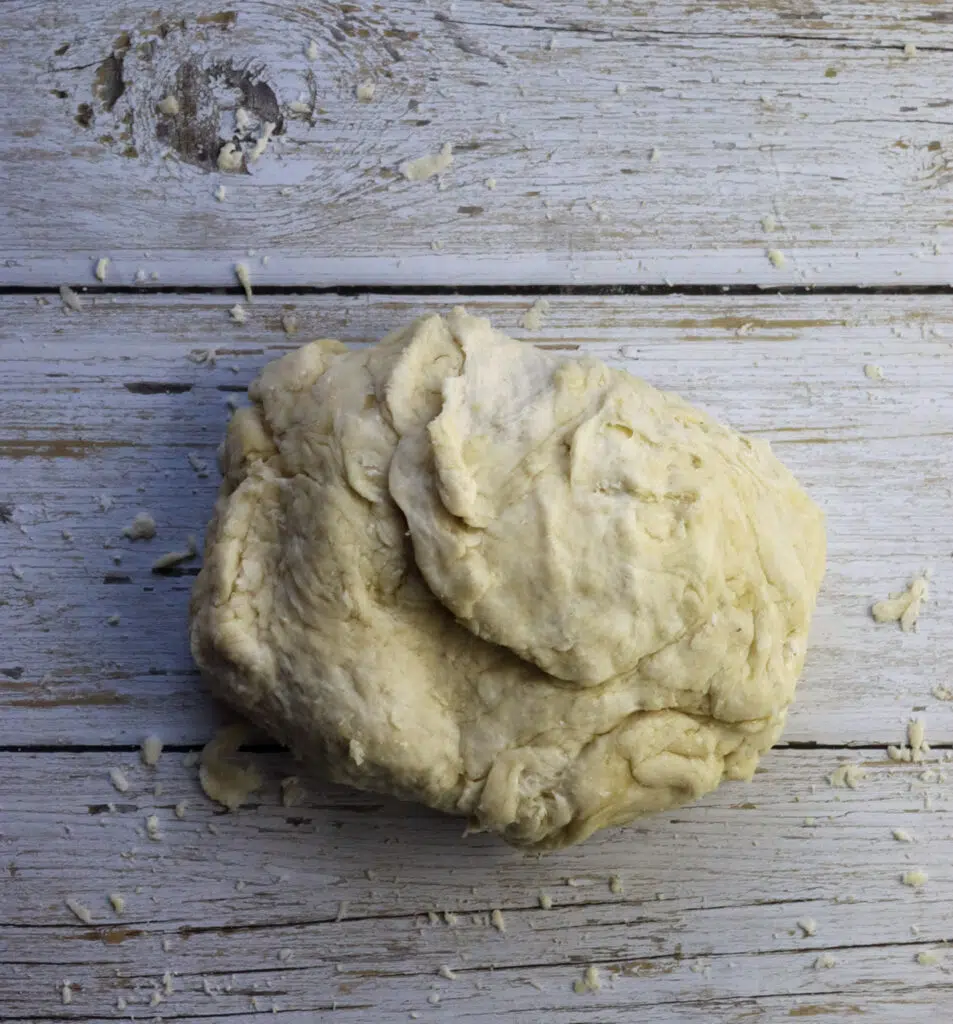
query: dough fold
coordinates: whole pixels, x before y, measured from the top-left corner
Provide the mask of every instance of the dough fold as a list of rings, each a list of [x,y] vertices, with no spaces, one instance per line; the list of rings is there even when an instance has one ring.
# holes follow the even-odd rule
[[[591,358],[571,359],[508,338],[459,308],[446,317],[426,316],[362,351],[318,340],[267,366],[249,390],[253,405],[234,414],[223,450],[223,479],[191,605],[191,641],[195,658],[222,697],[338,781],[427,803],[526,848],[551,849],[584,839],[595,830],[698,798],[727,778],[750,778],[760,756],[779,736],[805,656],[809,623],[825,565],[824,517],[766,445],[737,434],[676,397]]]

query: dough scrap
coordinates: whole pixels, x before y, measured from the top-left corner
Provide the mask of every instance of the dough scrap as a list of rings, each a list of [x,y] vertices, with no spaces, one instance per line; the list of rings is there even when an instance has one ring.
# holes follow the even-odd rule
[[[331,340],[315,341],[265,367],[230,422],[222,460],[224,478],[191,603],[192,653],[220,695],[336,781],[423,802],[528,849],[551,849],[582,840],[593,831],[698,798],[726,778],[747,779],[781,731],[806,651],[808,625],[824,569],[824,517],[765,443],[742,437],[686,403],[594,358],[571,358],[509,339],[459,308],[446,317],[426,316],[357,352]]]

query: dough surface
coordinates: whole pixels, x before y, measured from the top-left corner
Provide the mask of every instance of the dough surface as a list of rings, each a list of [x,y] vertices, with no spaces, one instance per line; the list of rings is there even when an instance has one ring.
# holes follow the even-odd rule
[[[220,695],[337,781],[424,802],[527,848],[553,849],[583,839],[595,830],[697,798],[727,778],[750,779],[760,754],[778,739],[803,662],[811,613],[825,567],[823,515],[764,444],[738,435],[680,399],[592,358],[568,358],[508,338],[457,308],[446,317],[426,316],[365,349],[350,351],[336,341],[315,341],[267,366],[248,391],[254,405],[234,414],[223,449],[223,480],[192,601],[191,649]]]

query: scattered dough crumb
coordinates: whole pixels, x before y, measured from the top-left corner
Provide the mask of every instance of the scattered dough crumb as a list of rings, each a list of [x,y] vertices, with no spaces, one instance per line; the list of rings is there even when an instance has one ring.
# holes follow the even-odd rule
[[[903,873],[901,880],[904,885],[915,887],[920,887],[925,885],[928,881],[929,877],[927,873],[920,869],[914,869]]]
[[[237,107],[235,113],[235,126],[237,131],[243,133],[248,132],[251,127],[253,119],[247,110],[242,107]]]
[[[652,163],[658,163],[661,157],[661,152],[658,146],[653,146],[650,152],[649,157],[649,161]]]
[[[147,512],[139,512],[130,525],[129,525],[122,530],[124,536],[131,540],[148,540],[153,538],[156,533],[156,523],[152,516]]]
[[[892,593],[889,598],[875,603],[871,609],[872,618],[878,623],[899,621],[903,632],[916,631],[921,605],[928,600],[929,592],[927,580],[921,576],[913,580],[904,591]]]
[[[64,979],[61,986],[61,998],[63,1005],[69,1005],[72,1001],[72,992],[71,981],[68,979]]]
[[[123,914],[125,909],[125,898],[118,892],[109,893],[109,901],[113,909],[117,915]]]
[[[237,278],[245,293],[247,300],[251,303],[253,296],[249,269],[246,263],[235,263],[234,270]]]
[[[541,329],[545,317],[548,313],[550,308],[550,303],[548,299],[541,297],[534,302],[521,319],[520,323],[523,328],[533,331],[537,331]]]
[[[180,564],[195,557],[197,554],[196,542],[194,536],[188,536],[186,549],[168,552],[160,557],[151,566],[153,572],[160,572]],[[204,474],[199,473],[200,477]]]
[[[940,959],[934,951],[921,951],[916,956],[916,962],[922,966],[936,966],[940,961]]]
[[[287,807],[297,806],[305,800],[307,796],[307,792],[301,784],[298,776],[289,776],[282,779],[280,783],[281,797],[282,806]]]
[[[601,988],[601,982],[598,970],[593,964],[587,967],[582,979],[576,980],[573,984],[573,991],[577,994],[582,994],[599,991]]]
[[[316,40],[312,39],[308,43],[305,49],[305,54],[308,59],[312,61],[318,60],[319,52],[319,48]]]
[[[917,48],[915,44],[911,42],[907,42],[904,46],[903,51],[905,57],[910,58],[917,56]]]
[[[445,964],[440,966],[437,973],[442,977],[448,980],[456,980],[457,974],[447,965]]]
[[[118,767],[114,767],[109,770],[109,775],[111,783],[118,792],[123,793],[127,792],[129,788],[128,780],[122,770]]]
[[[294,113],[310,114],[312,110],[311,104],[302,100],[294,100],[289,103],[289,108],[293,114]]]
[[[100,282],[104,282],[106,279],[110,262],[109,257],[101,257],[97,262],[94,270],[95,276]]]
[[[160,113],[170,116],[176,115],[180,113],[180,105],[178,99],[173,95],[169,94],[157,103],[157,107]]]
[[[767,250],[766,256],[775,268],[779,269],[785,266],[787,261],[785,255],[779,250],[775,248]]]
[[[190,751],[183,754],[182,763],[183,767],[188,768],[194,767],[198,763],[200,755],[198,751]]]
[[[166,970],[162,976],[163,990],[165,995],[173,995],[173,978],[171,970]]]
[[[485,180],[485,187],[490,190],[494,190],[497,186],[497,182],[495,178],[490,177]]]
[[[278,953],[278,960],[282,962],[288,962],[293,956],[293,950],[289,948],[281,948]]]
[[[145,821],[146,833],[149,839],[157,842],[162,840],[162,833],[161,835],[159,820],[156,814],[151,814],[146,817]]]
[[[81,923],[88,925],[91,924],[93,919],[91,911],[76,899],[72,897],[68,897],[64,902],[67,907]]]
[[[203,748],[200,761],[200,782],[204,792],[213,800],[234,811],[262,786],[262,779],[254,765],[240,765],[233,760],[247,734],[247,727],[239,723],[222,728]]]
[[[953,701],[953,690],[942,684],[937,684],[931,691],[933,698],[943,701]]]
[[[452,148],[451,143],[444,143],[437,155],[426,155],[413,160],[405,161],[399,165],[399,171],[402,176],[409,181],[423,181],[446,170],[453,163]]]
[[[211,368],[215,366],[218,354],[215,348],[209,349],[195,349],[190,351],[186,356],[189,361],[196,365],[205,365]]]
[[[833,956],[828,953],[824,953],[815,960],[813,965],[816,970],[833,968],[835,966],[836,962]]]
[[[547,910],[552,909],[553,905],[552,897],[548,894],[544,892],[540,892],[538,900],[540,908]]]
[[[224,201],[227,194],[227,190],[225,185],[221,184],[215,189],[214,195],[215,199],[220,202]]]
[[[285,333],[290,336],[296,334],[299,328],[298,320],[295,314],[288,312],[281,315],[281,324]]]
[[[106,618],[106,623],[111,626],[118,626],[121,620],[119,614],[112,614]]]
[[[155,767],[160,759],[163,747],[163,743],[160,737],[154,734],[150,734],[143,739],[140,748],[140,757],[143,764],[149,767]]]
[[[619,875],[612,875],[609,880],[609,886],[610,892],[616,895],[621,895],[624,891],[623,883]]]
[[[356,95],[359,100],[366,102],[371,101],[374,97],[376,89],[376,85],[373,81],[368,79],[358,84],[356,88]]]
[[[805,937],[811,937],[816,934],[817,924],[813,918],[805,917],[797,920],[796,924]]]
[[[911,755],[912,762],[922,762],[924,752],[929,752],[929,746],[925,741],[925,726],[921,719],[912,719],[908,722],[907,729],[907,739],[910,747]]]
[[[246,309],[240,304],[236,304],[228,311],[232,321],[243,325],[247,319]]]
[[[243,155],[240,147],[232,141],[228,141],[220,148],[217,158],[217,167],[219,171],[226,172],[235,172],[241,170],[243,163]]]
[[[767,233],[772,232],[776,229],[777,224],[773,215],[767,214],[761,218],[761,229]]]
[[[10,568],[11,573],[16,579],[20,580],[24,580],[24,570],[18,566],[14,565],[11,565]]]
[[[64,307],[75,312],[80,312],[83,308],[83,303],[78,294],[67,285],[59,285],[59,293]]]
[[[491,924],[499,933],[506,933],[506,926],[503,913],[498,909],[494,909],[491,914]]]
[[[188,808],[189,802],[188,800],[181,800],[174,807],[174,813],[177,819],[184,819]]]
[[[910,833],[903,829],[898,828],[892,830],[892,835],[893,839],[900,842],[909,843],[913,842],[913,838]]]
[[[853,763],[843,763],[836,768],[828,780],[831,786],[838,788],[844,788],[857,789],[859,783],[866,775],[866,771],[861,765]]]
[[[865,375],[868,379],[880,381],[884,380],[884,372],[881,366],[874,364],[865,364],[863,369]]]
[[[898,762],[909,762],[911,759],[911,754],[909,750],[903,746],[888,745],[887,750],[887,754],[891,761]]]

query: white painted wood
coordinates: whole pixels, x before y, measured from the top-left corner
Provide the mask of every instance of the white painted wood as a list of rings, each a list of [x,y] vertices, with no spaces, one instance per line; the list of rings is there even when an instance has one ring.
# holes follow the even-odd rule
[[[0,416],[0,501],[9,505],[12,522],[0,525],[0,744],[135,744],[151,729],[160,729],[168,743],[203,743],[219,718],[189,660],[185,626],[192,565],[164,578],[149,572],[154,559],[203,531],[217,486],[214,472],[201,479],[187,460],[190,453],[213,465],[227,417],[226,399],[235,399],[264,363],[311,336],[329,335],[365,342],[424,311],[447,309],[453,297],[322,296],[255,299],[245,326],[229,320],[233,296],[164,296],[90,300],[81,314],[65,314],[58,300],[42,306],[31,296],[7,296],[0,301],[0,373],[5,383]],[[538,342],[579,348],[628,367],[659,386],[679,391],[742,430],[769,440],[828,512],[829,568],[813,629],[812,651],[784,739],[835,744],[899,743],[907,718],[924,708],[931,740],[953,741],[952,706],[931,696],[936,684],[949,685],[953,651],[953,520],[950,516],[953,456],[953,314],[944,296],[812,296],[790,297],[554,297]],[[932,594],[916,634],[872,623],[867,608],[927,567],[932,570]],[[533,297],[475,298],[469,306],[520,337],[528,333],[517,326]],[[150,510],[160,526],[154,541],[131,543],[120,534],[140,508]],[[294,309],[302,327],[294,340],[281,331],[280,315]],[[190,363],[188,353],[214,347],[220,352],[214,366]],[[867,362],[883,366],[885,381],[870,381],[863,372]],[[141,393],[170,385],[180,393]]]
[[[874,1020],[942,1020],[953,1007],[949,927],[953,898],[948,838],[953,823],[945,761],[899,767],[877,756],[857,791],[833,789],[824,780],[840,759],[834,751],[776,751],[768,756],[753,785],[729,784],[699,804],[594,837],[581,847],[540,858],[517,853],[486,835],[460,839],[459,823],[413,807],[313,782],[310,796],[296,808],[280,806],[277,781],[294,766],[283,755],[250,755],[268,780],[257,805],[226,815],[205,799],[180,754],[166,752],[155,770],[143,767],[133,752],[0,755],[4,809],[0,841],[7,880],[0,892],[0,1005],[5,1019],[112,1019],[119,994],[135,1018],[153,1016],[147,1004],[169,970],[173,990],[156,1011],[166,1019],[220,1019],[278,1005],[283,1020],[306,1021],[336,1005],[341,1017],[391,1024],[417,1011],[423,1019],[595,1021],[728,1021],[759,1008],[766,1019],[804,1015],[839,1021],[854,1007]],[[591,963],[599,967],[603,989],[576,995],[571,988]],[[921,891],[902,885],[900,875],[916,866],[930,875]],[[158,813],[164,839],[153,843],[143,835],[144,816]],[[92,925],[77,922],[63,901],[72,897],[91,911]],[[107,772],[123,765],[131,788],[116,794]],[[504,913],[505,934],[492,928],[487,915],[496,908]],[[64,978],[76,986],[69,1008],[59,1002]],[[128,901],[121,917],[107,903],[112,891]],[[900,844],[890,834],[902,826],[916,841]],[[915,957],[934,950],[939,963],[921,966]],[[171,809],[182,798],[191,801],[182,820]],[[812,966],[826,952],[836,963],[827,970]],[[553,910],[538,908],[541,891],[553,897]],[[797,924],[808,919],[817,925],[813,937]],[[618,876],[624,891],[611,892],[611,876]],[[442,964],[458,976],[441,978]]]
[[[0,181],[6,213],[0,225],[0,286],[91,282],[98,257],[111,256],[108,282],[131,284],[139,270],[169,285],[219,285],[232,281],[232,265],[249,247],[272,257],[255,278],[278,284],[388,284],[695,283],[944,285],[950,282],[948,193],[951,175],[949,62],[953,24],[934,0],[763,0],[757,3],[644,0],[610,4],[565,0],[358,3],[242,4],[235,19],[202,0],[182,0],[174,16],[123,0],[77,4],[6,0],[3,21],[5,101],[0,107]],[[224,174],[190,163],[162,132],[211,138],[210,151],[232,136],[238,95],[210,71],[225,64],[251,68],[273,92],[285,122],[261,158],[243,172]],[[402,161],[435,152],[447,141],[455,146],[454,164],[439,181],[406,182],[396,170]],[[180,115],[161,115],[155,105],[171,93],[182,101]],[[378,86],[372,102],[358,100],[355,86],[369,78]],[[105,91],[118,66],[121,55],[124,94]],[[772,247],[786,254],[778,269],[766,257]],[[246,152],[260,132],[252,125]]]

